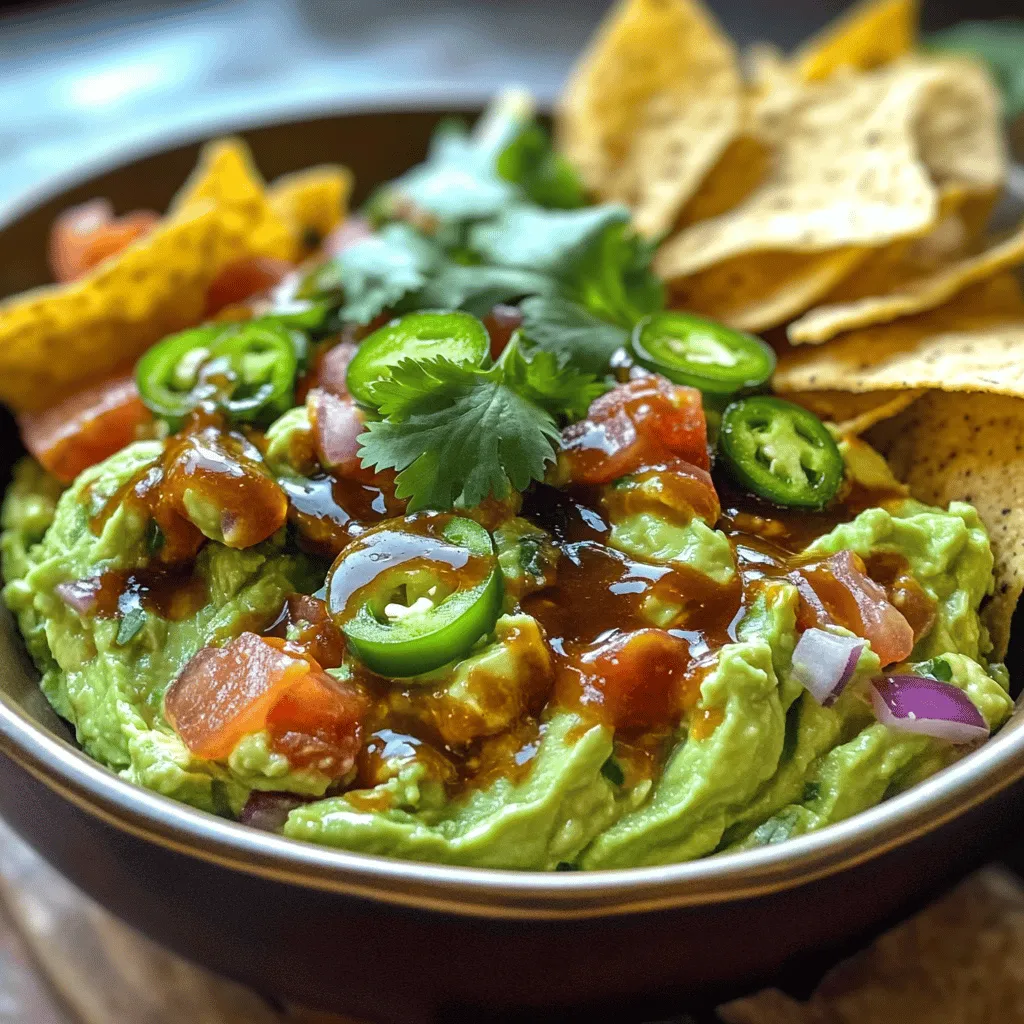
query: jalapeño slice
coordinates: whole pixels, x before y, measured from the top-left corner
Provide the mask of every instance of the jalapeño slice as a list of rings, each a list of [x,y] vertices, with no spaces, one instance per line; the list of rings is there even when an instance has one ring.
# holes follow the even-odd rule
[[[306,349],[306,337],[269,318],[234,324],[212,324],[181,332],[163,340],[143,355],[136,367],[137,386],[144,404],[155,414],[175,426],[193,409],[204,403],[214,404],[234,421],[269,422],[291,406],[300,353]]]
[[[345,548],[332,567],[327,580],[327,605],[354,655],[375,673],[392,678],[405,678],[426,673],[467,654],[480,638],[491,631],[503,605],[503,580],[489,533],[474,521],[448,514],[422,513],[372,529]]]
[[[366,405],[373,405],[372,384],[391,375],[391,367],[407,359],[419,362],[437,357],[473,366],[483,366],[489,355],[490,343],[486,327],[476,316],[460,311],[428,311],[408,314],[383,326],[363,340],[347,371],[347,388],[356,400]]]
[[[811,509],[821,509],[836,495],[842,482],[844,469],[843,459],[829,431],[813,413],[797,405],[770,396],[754,396],[733,402],[723,413],[719,437],[719,450],[736,479],[752,492],[781,506]]]
[[[666,311],[650,315],[637,323],[632,336],[632,346],[636,359],[647,368],[662,374],[676,383],[695,387],[710,395],[731,395],[757,388],[768,381],[775,368],[775,355],[771,347],[753,335],[734,330],[716,321],[690,313]]]

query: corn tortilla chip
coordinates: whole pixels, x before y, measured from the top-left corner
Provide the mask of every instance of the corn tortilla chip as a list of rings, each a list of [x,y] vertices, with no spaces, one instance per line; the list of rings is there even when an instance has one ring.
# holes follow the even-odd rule
[[[818,307],[791,325],[787,333],[792,343],[821,343],[845,332],[893,320],[937,307],[971,285],[1024,262],[1024,223],[1010,237],[979,254],[959,260],[929,275],[911,282],[895,291],[842,304],[831,304]]]
[[[665,243],[657,254],[656,269],[667,279],[687,277],[736,256],[762,251],[819,252],[849,246],[879,246],[901,238],[923,234],[937,222],[943,190],[955,184],[970,192],[991,190],[1005,173],[1005,151],[1001,140],[998,96],[988,76],[973,64],[947,60],[907,61],[873,73],[837,75],[799,90],[783,87],[759,99],[756,119],[762,136],[777,146],[772,170],[744,202],[721,216],[692,225]]]
[[[321,241],[339,224],[345,215],[352,186],[352,174],[347,168],[336,165],[322,165],[285,175],[275,180],[269,190],[270,207],[279,219],[287,224],[303,255],[307,255],[316,249]]]
[[[300,254],[298,243],[289,224],[272,207],[263,181],[253,163],[247,146],[239,139],[222,139],[208,144],[202,151],[197,167],[173,201],[168,213],[171,218],[186,218],[207,204],[213,204],[225,220],[236,219],[244,224],[250,251],[248,255],[264,256],[295,262]]]
[[[667,230],[740,129],[744,100],[736,50],[698,0],[622,0],[605,22],[574,71],[561,101],[556,130],[562,151],[576,167],[589,189],[604,200],[624,202],[633,208],[635,225],[644,234],[655,235]]]
[[[768,252],[738,257],[674,283],[670,289],[671,304],[719,319],[736,328],[756,332],[782,324],[818,301],[827,293],[865,257],[866,249],[847,247],[830,253],[812,254],[781,252]]]
[[[981,614],[990,632],[996,659],[1003,659],[1007,650],[1012,616],[1024,586],[1024,401],[1018,398],[978,394],[946,394],[931,391],[891,425],[892,444],[886,454],[896,476],[908,484],[914,497],[942,507],[955,500],[968,502],[976,508],[989,533],[995,560],[995,591]]]
[[[825,422],[835,424],[838,434],[848,436],[858,436],[882,422],[898,415],[915,402],[925,392],[918,390],[909,390],[900,392],[886,392],[855,394],[838,391],[804,392],[786,395],[785,397],[809,409]]]
[[[843,67],[867,70],[889,63],[913,51],[916,45],[919,14],[917,0],[866,0],[802,45],[793,59],[799,76],[808,81],[825,79]]]
[[[72,284],[35,289],[0,303],[0,401],[18,412],[39,411],[86,382],[100,378],[134,359],[158,339],[202,320],[207,287],[223,267],[247,254],[246,224],[240,217],[226,218],[208,203],[191,207],[190,217],[165,220],[151,233]]]
[[[1003,274],[968,289],[937,310],[847,334],[823,347],[791,349],[780,357],[774,380],[777,390],[784,392],[835,390],[854,392],[931,388],[950,391],[975,391],[1024,396],[1024,307],[1019,284],[1011,274]]]

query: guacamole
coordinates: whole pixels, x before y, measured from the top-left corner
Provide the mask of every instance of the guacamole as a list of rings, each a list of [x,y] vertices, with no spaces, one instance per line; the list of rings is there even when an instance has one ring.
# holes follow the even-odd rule
[[[428,162],[377,193],[365,214],[300,265],[229,265],[181,327],[145,349],[130,374],[58,396],[19,420],[31,455],[17,465],[2,506],[3,595],[39,671],[42,691],[87,753],[124,779],[213,814],[307,842],[370,854],[490,868],[587,871],[663,864],[770,844],[844,820],[941,769],[999,728],[1012,711],[1007,679],[981,614],[993,591],[993,554],[984,524],[972,504],[925,505],[910,495],[878,452],[847,430],[771,393],[775,351],[764,340],[669,305],[649,244],[633,231],[625,206],[591,204],[538,126],[519,108],[493,111],[474,134],[451,127],[439,136]],[[254,238],[275,237],[270,206]]]

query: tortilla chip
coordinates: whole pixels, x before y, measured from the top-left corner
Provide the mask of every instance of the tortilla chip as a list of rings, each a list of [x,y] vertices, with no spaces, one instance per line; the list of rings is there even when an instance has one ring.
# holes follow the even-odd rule
[[[976,508],[989,533],[995,560],[995,592],[981,613],[990,632],[996,660],[1004,657],[1007,650],[1012,616],[1024,586],[1024,400],[983,394],[944,394],[931,391],[892,424],[893,444],[886,454],[896,476],[908,483],[915,498],[944,507],[952,500],[966,501]]]
[[[224,220],[236,219],[245,225],[250,255],[264,256],[296,262],[300,255],[300,249],[289,224],[272,208],[265,185],[254,165],[248,147],[239,139],[221,139],[205,146],[195,169],[173,201],[168,213],[171,218],[187,218],[210,202],[216,206]]]
[[[203,319],[207,288],[222,268],[249,253],[245,223],[240,217],[227,218],[209,203],[193,205],[190,217],[164,220],[149,234],[72,284],[35,289],[0,303],[0,400],[17,412],[39,411],[88,381],[101,378],[120,366],[128,363],[161,338]]]
[[[945,267],[887,294],[864,298],[844,304],[831,304],[818,307],[791,325],[787,333],[792,343],[821,343],[839,334],[936,308],[969,286],[1005,270],[1024,263],[1024,222],[1010,237],[977,255],[958,260]]]
[[[854,394],[838,391],[802,392],[784,396],[808,409],[825,422],[835,424],[838,434],[848,436],[858,436],[880,423],[896,416],[915,402],[924,392],[920,390],[909,390],[895,393],[889,392]]]
[[[740,203],[762,182],[770,167],[771,149],[764,141],[749,133],[745,133],[736,137],[726,148],[720,159],[685,206],[675,225],[680,228],[723,214]]]
[[[865,257],[867,251],[853,246],[830,253],[816,254],[769,252],[737,257],[693,276],[673,283],[670,288],[670,305],[703,313],[739,329],[758,332],[782,324],[818,301],[827,293]]]
[[[800,76],[807,81],[822,80],[844,67],[868,70],[887,64],[913,51],[916,47],[919,13],[917,0],[865,0],[817,35],[803,44],[794,57],[794,63]]]
[[[956,184],[971,193],[991,189],[1005,173],[1005,151],[1001,141],[998,96],[989,78],[976,65],[950,60],[907,61],[876,72],[842,75],[796,90],[783,86],[758,100],[755,118],[760,135],[777,146],[772,170],[748,198],[726,214],[690,226],[661,246],[655,268],[667,280],[689,276],[737,256],[763,251],[820,252],[851,246],[877,246],[928,231],[937,222],[942,192]]]
[[[698,0],[622,0],[593,40],[572,75],[561,102],[556,131],[563,152],[575,166],[589,189],[603,200],[624,202],[633,209],[635,226],[647,236],[666,231],[740,129],[743,110],[743,87],[735,48]]]
[[[773,382],[780,392],[838,390],[858,393],[913,388],[933,388],[950,391],[975,391],[1024,396],[1024,306],[1019,283],[1008,272],[969,288],[938,309],[891,323],[852,332],[821,347],[793,349],[781,355]]]
[[[285,175],[275,180],[269,189],[269,200],[271,208],[280,220],[287,224],[303,255],[308,255],[317,249],[322,241],[342,220],[345,215],[352,186],[352,174],[347,168],[336,165],[322,165]]]

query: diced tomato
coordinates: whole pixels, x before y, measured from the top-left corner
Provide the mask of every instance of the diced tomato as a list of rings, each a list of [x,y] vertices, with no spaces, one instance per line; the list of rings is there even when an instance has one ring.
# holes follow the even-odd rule
[[[675,385],[660,376],[651,374],[619,385],[592,403],[585,420],[566,428],[562,436],[562,446],[566,453],[572,479],[577,482],[597,484],[610,482],[645,465],[652,465],[678,458],[704,470],[710,470],[706,423],[700,393],[697,389]]]
[[[790,574],[800,593],[799,625],[803,628],[833,624],[841,626],[868,641],[884,667],[904,660],[911,654],[915,641],[913,629],[905,616],[888,600],[885,590],[867,575],[863,559],[849,551],[842,551],[821,562],[806,565]]]
[[[351,475],[359,472],[358,439],[364,430],[362,415],[354,401],[349,398],[342,398],[321,389],[314,389],[308,394],[307,403],[314,430],[318,455],[324,467],[336,470],[342,475]]]
[[[492,308],[483,321],[490,337],[490,355],[495,361],[500,357],[515,331],[522,325],[522,315],[518,307],[505,304],[497,304]]]
[[[150,414],[141,401],[133,375],[125,375],[78,392],[40,413],[26,413],[19,416],[19,425],[25,446],[41,465],[64,483],[70,483],[84,469],[102,461],[136,439],[138,428],[150,419]]]
[[[327,256],[335,256],[351,246],[372,236],[373,230],[370,224],[365,218],[358,216],[350,216],[327,236],[322,243],[322,249]]]
[[[362,718],[367,708],[367,697],[357,685],[334,680],[314,662],[289,651],[285,642],[245,632],[221,648],[205,647],[192,658],[165,694],[164,707],[168,721],[195,756],[211,760],[225,760],[243,736],[266,730],[270,733],[274,749],[286,755],[295,767],[313,766],[337,779],[352,769],[360,744]]]
[[[107,258],[119,252],[152,230],[160,218],[154,211],[142,210],[134,211],[119,218],[114,216],[112,206],[107,200],[96,199],[63,211],[52,224],[49,242],[49,262],[56,282],[64,283],[77,279]]]
[[[240,260],[226,266],[208,286],[206,296],[206,316],[210,318],[225,308],[266,292],[280,282],[294,267],[286,261],[267,257],[254,257]]]
[[[342,341],[326,351],[320,359],[316,373],[317,385],[325,391],[340,398],[347,399],[349,395],[346,382],[348,366],[358,350],[358,345],[354,342]]]
[[[617,634],[572,659],[561,668],[556,686],[556,699],[564,706],[579,706],[592,711],[609,726],[626,728],[654,727],[674,724],[684,708],[684,688],[690,660],[688,642],[663,630],[650,628]]]

